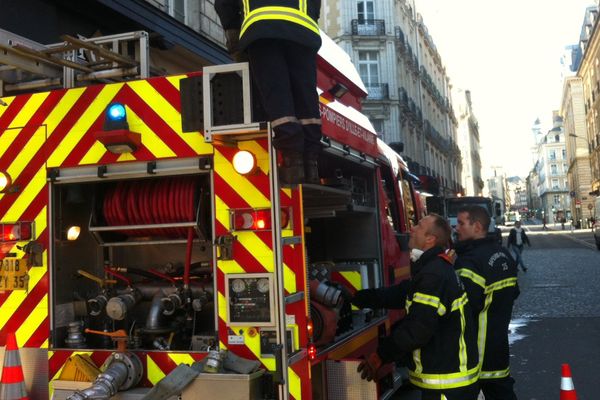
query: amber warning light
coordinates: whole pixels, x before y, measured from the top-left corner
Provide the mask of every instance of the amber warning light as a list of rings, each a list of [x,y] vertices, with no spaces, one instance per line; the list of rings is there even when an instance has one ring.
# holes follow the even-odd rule
[[[6,223],[0,224],[0,242],[9,242],[31,240],[33,239],[33,222],[17,222],[15,223]]]

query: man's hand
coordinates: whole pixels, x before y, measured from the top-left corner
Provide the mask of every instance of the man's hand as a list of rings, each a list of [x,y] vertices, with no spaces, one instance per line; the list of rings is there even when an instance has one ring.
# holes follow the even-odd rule
[[[377,300],[377,297],[373,289],[364,289],[362,290],[358,290],[354,295],[351,301],[353,305],[359,308],[374,308],[374,304]]]
[[[239,39],[240,31],[237,29],[227,29],[225,31],[226,45],[227,49],[230,54],[233,54],[238,51]]]
[[[247,61],[247,57],[239,48],[239,40],[240,30],[236,29],[225,29],[226,46],[229,53],[235,62],[243,62]]]
[[[360,364],[356,371],[361,373],[361,378],[369,381],[378,379],[378,372],[381,367],[383,363],[381,359],[377,353],[372,353],[364,360]]]

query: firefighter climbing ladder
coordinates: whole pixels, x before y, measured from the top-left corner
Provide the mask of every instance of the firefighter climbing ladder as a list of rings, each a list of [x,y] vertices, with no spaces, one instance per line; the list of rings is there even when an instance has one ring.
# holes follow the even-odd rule
[[[288,348],[286,328],[286,298],[284,294],[284,275],[283,246],[291,244],[301,244],[301,239],[296,237],[282,237],[282,233],[280,194],[281,190],[278,178],[277,158],[271,142],[270,125],[266,123],[252,122],[252,109],[249,67],[247,63],[240,63],[215,66],[203,67],[203,88],[202,92],[204,129],[204,137],[207,142],[232,144],[241,141],[267,137],[268,143],[271,212],[274,273],[275,310],[276,354],[276,369],[275,380],[279,385],[279,399],[287,400],[289,396],[288,360],[284,349]],[[239,77],[242,89],[241,108],[237,114],[237,121],[229,121],[224,124],[216,126],[214,115],[217,108],[214,103],[218,92],[224,88],[215,88],[215,76],[221,74],[227,74]],[[295,301],[288,298],[287,301]]]

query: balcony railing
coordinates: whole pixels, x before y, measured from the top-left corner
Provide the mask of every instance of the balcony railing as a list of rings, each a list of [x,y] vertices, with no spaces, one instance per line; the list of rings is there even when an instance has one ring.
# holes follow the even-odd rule
[[[401,28],[402,27],[396,26],[394,31],[395,35],[396,43],[399,49],[403,52],[406,48],[406,41],[405,36]]]
[[[366,83],[365,86],[368,93],[367,100],[380,100],[389,99],[389,87],[387,83],[378,83],[380,84]]]
[[[355,19],[351,21],[352,35],[367,36],[385,36],[385,21],[378,19],[370,19],[366,20],[362,19]]]

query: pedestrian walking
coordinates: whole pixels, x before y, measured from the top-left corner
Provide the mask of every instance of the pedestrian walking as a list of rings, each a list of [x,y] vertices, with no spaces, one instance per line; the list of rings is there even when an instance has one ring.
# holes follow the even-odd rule
[[[462,279],[477,323],[479,356],[481,367],[479,384],[487,400],[517,400],[513,389],[514,380],[510,375],[509,358],[508,328],[511,317],[514,301],[519,294],[516,264],[509,252],[493,239],[485,238],[490,222],[490,217],[486,210],[477,206],[466,206],[458,210],[456,231],[459,241],[456,246],[458,257],[455,264],[457,272]]]
[[[289,184],[319,182],[317,162],[321,148],[321,122],[318,95],[316,88],[316,54],[321,45],[320,31],[317,22],[320,15],[321,0],[294,1],[290,0],[215,0],[215,8],[225,31],[227,47],[230,53],[236,57],[246,52],[252,77],[268,119],[274,132],[272,142],[274,147],[282,153],[282,163],[279,170],[281,182]]]
[[[546,225],[546,219],[545,215],[542,219],[543,225],[543,230],[547,230],[548,229]]]
[[[391,335],[382,339],[377,350],[359,365],[358,370],[364,380],[378,379],[378,370],[385,364],[396,361],[406,363],[409,370],[409,381],[422,390],[422,400],[476,400],[479,392],[477,381],[479,373],[475,321],[462,285],[452,266],[452,259],[446,251],[451,235],[451,229],[446,220],[438,215],[431,214],[421,219],[411,230],[410,238],[412,279],[391,287],[358,291],[352,301],[355,306],[363,308],[407,309],[407,316],[395,326]]]
[[[522,253],[525,243],[531,248],[531,244],[527,235],[524,228],[522,228],[520,221],[516,221],[514,227],[510,231],[507,240],[507,247],[513,254],[518,267],[520,266],[523,272],[527,272],[527,268],[524,263]]]

